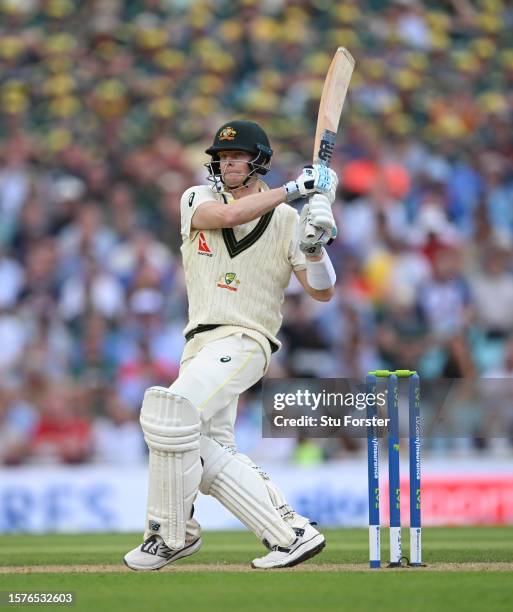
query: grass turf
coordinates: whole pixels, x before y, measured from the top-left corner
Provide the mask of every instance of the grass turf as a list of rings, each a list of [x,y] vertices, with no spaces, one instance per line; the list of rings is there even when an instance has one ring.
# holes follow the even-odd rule
[[[199,553],[178,564],[227,564],[226,571],[218,572],[201,571],[185,573],[160,572],[144,573],[84,573],[0,574],[0,590],[51,591],[74,591],[78,599],[73,610],[120,610],[130,612],[138,610],[215,611],[239,610],[243,612],[336,610],[367,611],[373,609],[415,612],[441,610],[468,611],[492,609],[496,612],[511,609],[513,598],[513,572],[489,571],[485,572],[467,571],[464,566],[474,563],[513,562],[513,528],[427,528],[424,533],[424,560],[431,566],[441,563],[461,563],[458,571],[403,570],[348,572],[330,565],[360,564],[365,571],[367,562],[367,530],[325,530],[328,545],[323,553],[291,572],[230,572],[229,564],[246,564],[264,551],[252,535],[244,532],[204,533],[204,547]],[[111,534],[103,535],[0,536],[0,567],[44,565],[118,565],[124,553],[141,541],[139,535]],[[300,570],[307,565],[318,565],[319,572],[309,573]],[[387,559],[386,534],[383,530],[383,559]],[[405,530],[403,542],[409,541]]]

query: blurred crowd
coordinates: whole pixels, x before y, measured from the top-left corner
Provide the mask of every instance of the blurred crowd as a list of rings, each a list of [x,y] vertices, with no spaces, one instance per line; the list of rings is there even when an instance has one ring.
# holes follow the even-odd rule
[[[256,120],[267,130],[275,152],[268,184],[279,186],[309,160],[322,82],[336,46],[348,46],[357,61],[333,162],[342,181],[335,206],[340,235],[329,250],[338,274],[336,298],[327,304],[313,303],[292,281],[283,308],[282,350],[275,357],[268,376],[362,377],[374,367],[418,369],[423,377],[513,377],[513,7],[503,0],[454,0],[418,2],[414,0],[194,0],[89,0],[0,0],[0,411],[0,463],[114,461],[122,463],[144,461],[145,449],[137,419],[145,387],[171,384],[177,375],[188,309],[180,260],[179,197],[189,185],[206,182],[204,151],[219,124],[234,116]],[[261,440],[258,389],[241,398],[238,426],[241,449],[261,458],[280,441]],[[345,455],[358,445],[343,439],[340,444],[283,443],[282,457],[308,463]]]

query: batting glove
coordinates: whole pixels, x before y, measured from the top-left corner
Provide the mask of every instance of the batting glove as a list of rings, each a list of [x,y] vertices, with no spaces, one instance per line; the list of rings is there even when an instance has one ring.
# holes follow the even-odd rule
[[[286,201],[291,202],[302,197],[317,193],[329,194],[328,197],[334,201],[336,189],[338,184],[338,178],[335,172],[329,168],[319,164],[312,166],[305,166],[300,176],[294,181],[290,181],[284,185],[287,193]]]
[[[336,223],[332,211],[330,202],[326,194],[315,194],[310,197],[308,205],[308,222],[315,227],[325,229],[329,232],[336,230]]]
[[[307,204],[302,209],[300,215],[300,231],[299,242],[300,250],[308,256],[315,256],[320,255],[323,246],[328,245],[334,240],[337,234],[337,229],[335,221],[331,212],[331,207],[326,196],[317,194],[313,196]]]

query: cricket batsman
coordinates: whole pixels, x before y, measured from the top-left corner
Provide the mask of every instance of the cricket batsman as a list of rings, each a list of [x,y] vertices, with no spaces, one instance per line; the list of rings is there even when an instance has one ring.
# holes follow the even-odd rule
[[[154,570],[201,550],[201,527],[193,515],[197,492],[213,496],[261,540],[269,552],[251,562],[253,568],[268,569],[294,566],[319,553],[325,547],[325,537],[304,517],[296,513],[287,503],[279,489],[251,459],[237,451],[234,429],[239,395],[260,380],[268,368],[271,354],[281,348],[277,336],[282,320],[280,309],[292,271],[308,294],[318,301],[329,301],[334,294],[335,272],[324,246],[337,234],[332,209],[338,181],[334,171],[320,165],[306,166],[298,178],[272,190],[259,178],[268,172],[273,152],[266,134],[259,124],[237,120],[221,125],[207,154],[212,158],[207,166],[212,184],[187,188],[181,199],[182,252],[189,305],[189,321],[184,331],[186,341],[178,379],[168,388],[154,386],[146,390],[139,419],[149,450],[149,476],[147,516],[143,543],[124,556],[125,565],[135,570]],[[309,199],[299,215],[289,203],[305,197]]]

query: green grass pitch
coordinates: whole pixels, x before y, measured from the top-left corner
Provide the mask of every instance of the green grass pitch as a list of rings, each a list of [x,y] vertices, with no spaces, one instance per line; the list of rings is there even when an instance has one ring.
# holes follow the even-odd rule
[[[121,563],[122,555],[140,542],[140,536],[133,534],[84,535],[0,536],[0,591],[75,591],[76,601],[70,610],[148,612],[155,610],[225,612],[234,610],[244,612],[358,611],[431,612],[438,610],[462,611],[513,610],[513,528],[499,528],[425,528],[423,536],[423,552],[428,568],[367,570],[367,531],[363,529],[347,530],[324,530],[328,543],[323,553],[306,563],[289,570],[260,571],[248,569],[250,560],[265,551],[251,534],[244,532],[212,532],[204,534],[204,547],[199,553],[156,572],[130,572]],[[388,532],[384,528],[382,558],[386,560]],[[5,608],[24,609],[28,606],[12,605]],[[404,529],[403,542],[408,542],[408,532]]]

